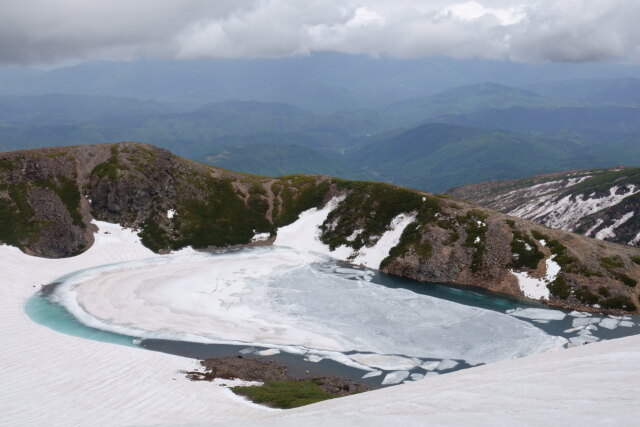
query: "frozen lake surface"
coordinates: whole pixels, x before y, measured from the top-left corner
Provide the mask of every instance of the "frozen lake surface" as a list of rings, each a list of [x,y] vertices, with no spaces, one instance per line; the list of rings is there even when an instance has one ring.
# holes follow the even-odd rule
[[[576,322],[582,326],[572,327],[578,318],[559,311],[530,307],[518,302],[470,290],[409,281],[376,274],[373,270],[348,267],[323,254],[284,247],[263,247],[215,254],[189,253],[111,264],[74,272],[58,279],[45,296],[76,317],[65,321],[112,333],[114,342],[132,342],[132,337],[186,342],[262,347],[247,351],[264,356],[273,355],[276,351],[264,351],[264,347],[298,355],[313,363],[328,359],[365,371],[408,371],[419,374],[494,362],[561,348],[570,340],[576,344],[597,341],[598,321],[611,333],[610,327],[628,321],[632,326],[624,329],[625,335],[638,332],[636,323],[626,320],[607,318]],[[40,323],[50,323],[52,318],[65,322],[56,315]],[[111,340],[109,336],[92,338]]]

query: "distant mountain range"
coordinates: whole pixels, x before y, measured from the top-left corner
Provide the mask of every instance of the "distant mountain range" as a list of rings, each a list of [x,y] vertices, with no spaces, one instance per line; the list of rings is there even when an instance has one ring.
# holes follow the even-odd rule
[[[32,147],[126,141],[150,142],[171,150],[185,157],[217,166],[253,174],[280,175],[299,173],[317,173],[364,180],[380,180],[430,191],[441,192],[452,187],[489,180],[518,178],[561,170],[584,168],[604,168],[617,165],[640,166],[640,80],[628,78],[603,81],[577,80],[516,88],[494,83],[481,83],[455,88],[433,95],[407,99],[380,107],[320,113],[282,102],[228,101],[189,106],[185,104],[116,97],[54,94],[38,96],[0,96],[0,150],[6,151]]]

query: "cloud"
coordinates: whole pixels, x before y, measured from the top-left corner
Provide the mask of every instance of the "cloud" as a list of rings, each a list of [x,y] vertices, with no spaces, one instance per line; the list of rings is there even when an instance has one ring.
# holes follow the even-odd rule
[[[0,63],[42,64],[91,58],[130,58],[140,56],[187,58],[204,58],[279,57],[325,51],[404,57],[443,55],[461,58],[479,57],[529,62],[578,62],[615,60],[638,61],[640,41],[640,2],[633,0],[309,0],[218,0],[214,1],[180,0],[3,0],[0,6]]]

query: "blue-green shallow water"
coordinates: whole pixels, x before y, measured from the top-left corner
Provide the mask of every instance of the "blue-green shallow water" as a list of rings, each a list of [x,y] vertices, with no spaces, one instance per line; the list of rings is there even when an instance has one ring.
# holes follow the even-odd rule
[[[138,347],[134,343],[135,337],[105,331],[87,326],[81,323],[62,306],[50,301],[39,292],[26,301],[24,305],[24,311],[34,322],[58,332],[69,335],[92,340],[134,347]]]

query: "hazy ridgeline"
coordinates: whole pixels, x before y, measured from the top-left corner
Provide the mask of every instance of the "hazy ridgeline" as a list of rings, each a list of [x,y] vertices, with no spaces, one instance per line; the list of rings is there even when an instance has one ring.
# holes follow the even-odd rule
[[[481,60],[458,60],[438,57],[402,60],[339,54],[316,54],[305,57],[270,59],[105,62],[97,61],[47,71],[6,67],[0,71],[0,150],[7,151],[31,147],[125,141],[139,141],[160,145],[186,157],[233,170],[266,175],[317,173],[356,179],[380,180],[432,191],[443,191],[454,186],[489,180],[515,178],[567,169],[640,165],[640,83],[638,66],[609,64],[589,65],[553,64],[537,65]]]

